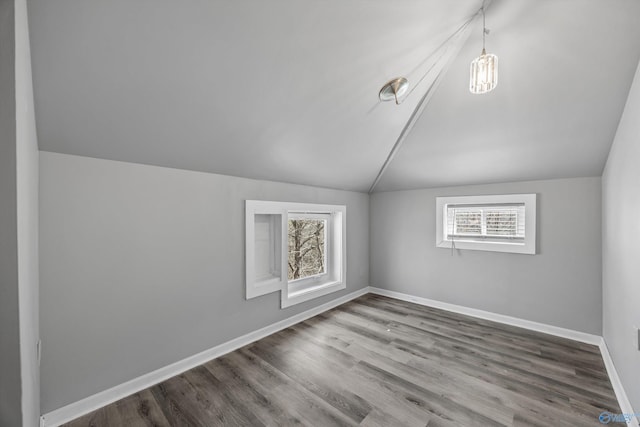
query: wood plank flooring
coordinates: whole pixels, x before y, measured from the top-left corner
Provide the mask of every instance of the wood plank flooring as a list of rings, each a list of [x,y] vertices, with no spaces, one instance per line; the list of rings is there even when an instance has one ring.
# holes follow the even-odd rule
[[[597,347],[527,330],[369,294],[130,396],[71,422],[66,426],[286,426],[293,425],[326,426],[352,425],[379,426],[599,426],[598,415],[604,411],[621,413]]]

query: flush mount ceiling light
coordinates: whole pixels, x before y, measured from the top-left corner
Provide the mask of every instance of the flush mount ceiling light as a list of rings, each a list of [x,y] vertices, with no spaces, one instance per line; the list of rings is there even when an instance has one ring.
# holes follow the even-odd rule
[[[398,77],[387,82],[382,88],[379,93],[379,99],[382,101],[388,101],[395,100],[395,102],[398,106],[400,104],[399,99],[407,92],[408,86],[408,80],[403,77]]]
[[[480,56],[472,61],[470,67],[470,92],[474,94],[482,94],[490,92],[497,86],[498,80],[498,59],[496,55],[486,53],[485,44],[485,36],[490,32],[486,29],[485,20],[485,15],[484,4],[481,10],[483,18],[483,48]]]

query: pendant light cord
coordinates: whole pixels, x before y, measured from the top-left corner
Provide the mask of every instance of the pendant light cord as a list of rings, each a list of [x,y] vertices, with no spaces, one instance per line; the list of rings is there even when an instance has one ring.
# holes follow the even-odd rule
[[[433,93],[435,87],[442,77],[444,69],[440,71],[417,104],[401,132],[370,187],[368,193],[371,194],[386,171],[388,167],[416,122],[421,115],[427,101]],[[483,12],[483,19],[484,15],[485,0],[483,0],[481,8],[479,9],[452,34],[435,49],[421,64],[426,62],[430,58],[437,52],[445,46],[455,37],[465,30],[478,15]],[[423,75],[418,82],[408,93],[405,98],[409,96],[421,83],[435,66],[437,60]],[[444,56],[444,53],[441,53],[440,57]]]
[[[483,37],[483,53],[485,50],[485,45],[486,29],[485,12],[485,8],[484,1],[481,9],[483,18],[483,33],[482,31]]]
[[[484,1],[483,6],[466,21],[459,27],[437,47],[428,55],[422,63],[433,57],[437,52],[442,51],[438,57],[433,63],[426,71],[421,77],[418,81],[409,91],[404,97],[404,101],[419,87],[422,82],[435,66],[445,53],[444,47],[448,45],[452,39],[453,39],[461,33],[468,27],[478,14],[484,11]]]

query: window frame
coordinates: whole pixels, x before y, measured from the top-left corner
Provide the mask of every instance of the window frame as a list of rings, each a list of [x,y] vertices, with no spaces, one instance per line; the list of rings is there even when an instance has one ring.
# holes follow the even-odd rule
[[[246,242],[245,246],[246,274],[245,280],[246,286],[246,299],[277,291],[281,291],[281,309],[346,288],[346,205],[338,205],[246,200]],[[288,280],[288,222],[290,213],[293,216],[321,217],[327,221],[325,228],[325,273],[291,281]],[[281,249],[280,258],[281,264],[279,280],[271,282],[266,286],[261,286],[255,279],[255,216],[264,213],[279,216],[281,223],[279,236],[275,236],[276,241],[272,247]]]
[[[498,211],[515,210],[520,211],[520,208],[526,211],[524,203],[500,204],[493,203],[480,205],[474,204],[466,204],[460,205],[448,203],[443,210],[443,225],[448,232],[449,228],[448,220],[449,218],[449,209],[452,204],[454,209],[460,208],[464,211],[477,211],[480,215],[480,220],[479,224],[480,230],[480,234],[466,233],[453,233],[456,242],[468,240],[473,240],[493,242],[516,241],[523,241],[526,236],[515,236],[492,234],[488,234],[488,211]],[[455,222],[456,218],[454,213],[454,219],[453,230],[457,231],[458,224]],[[515,228],[516,234],[519,229],[518,222],[516,222]],[[516,212],[516,221],[521,219]],[[525,219],[526,226],[526,212],[523,212]],[[444,217],[446,209],[446,220]],[[445,232],[443,229],[443,237]],[[447,233],[447,237],[451,235]],[[522,230],[524,231],[526,235],[526,230]]]
[[[446,196],[436,197],[436,247],[451,249],[475,250],[527,254],[536,255],[536,204],[537,194],[527,194],[484,195],[476,196]],[[524,205],[525,215],[525,239],[496,238],[488,238],[484,236],[466,236],[460,240],[448,239],[447,230],[447,209],[449,205],[489,206],[494,205],[502,207],[510,205]],[[482,224],[483,230],[486,225]]]
[[[286,225],[286,217],[280,208],[269,204],[253,203],[247,200],[245,208],[245,285],[246,291],[245,298],[249,299],[280,290],[286,282],[287,277],[286,272],[282,270],[282,241],[278,238],[278,234],[282,234],[281,231]],[[274,260],[274,268],[279,260],[279,271],[275,271],[272,277],[264,279],[257,277],[256,258],[256,216],[270,216],[270,228],[269,232],[270,236],[273,240],[269,244],[273,252],[270,256],[269,264],[271,264],[271,256]]]

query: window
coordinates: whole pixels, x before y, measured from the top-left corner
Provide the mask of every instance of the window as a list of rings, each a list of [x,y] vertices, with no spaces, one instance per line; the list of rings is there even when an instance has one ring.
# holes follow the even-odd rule
[[[462,240],[466,239],[491,241],[520,240],[525,239],[525,207],[524,202],[504,205],[494,204],[479,205],[447,204],[446,208],[447,216],[447,240]]]
[[[437,219],[436,242],[437,247],[450,248],[535,254],[536,206],[536,194],[518,194],[514,195],[443,197],[436,198]]]
[[[327,224],[330,219],[330,215],[322,214],[289,214],[288,219],[288,280],[290,281],[325,275],[327,271],[326,264],[326,254],[327,250],[326,239]]]
[[[346,244],[344,232],[346,224],[346,207],[338,205],[325,205],[259,201],[246,201],[246,299],[281,290],[281,303],[283,308],[345,288],[346,252]]]

